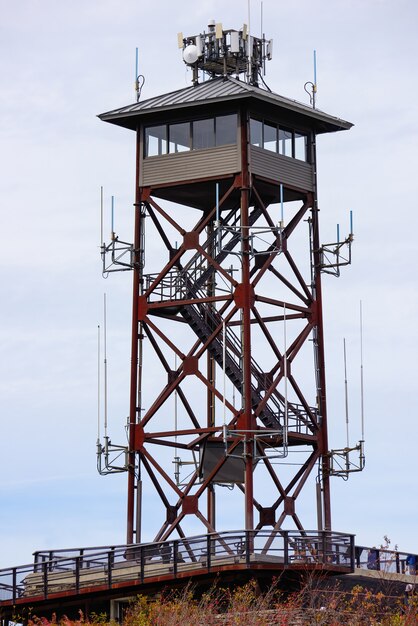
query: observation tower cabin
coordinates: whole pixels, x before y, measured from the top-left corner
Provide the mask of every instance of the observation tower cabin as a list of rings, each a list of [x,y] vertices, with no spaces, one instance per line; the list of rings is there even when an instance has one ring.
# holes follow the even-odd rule
[[[284,201],[303,200],[308,192],[315,192],[315,135],[349,129],[353,124],[228,75],[215,78],[193,86],[152,98],[101,115],[100,119],[138,132],[139,146],[139,186],[151,188],[154,196],[204,210],[214,205],[214,181],[219,182],[221,197],[232,183],[236,174],[248,167],[249,174],[258,181],[258,188],[267,204],[278,201],[280,183],[284,188]],[[222,210],[229,209],[235,199],[233,195],[229,202],[223,205]]]

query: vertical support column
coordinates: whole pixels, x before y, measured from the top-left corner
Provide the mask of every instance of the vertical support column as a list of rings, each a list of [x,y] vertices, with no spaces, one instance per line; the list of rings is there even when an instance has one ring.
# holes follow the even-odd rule
[[[138,342],[139,338],[138,317],[138,302],[141,274],[141,255],[140,250],[142,221],[141,216],[141,193],[139,185],[140,157],[141,142],[140,137],[140,128],[137,129],[136,160],[135,203],[134,248],[134,256],[132,310],[131,364],[130,383],[129,439],[128,464],[128,484],[127,507],[127,544],[134,543],[134,532],[136,476],[135,427],[138,421],[137,408],[138,368]],[[136,536],[137,543],[140,537]]]
[[[328,451],[327,411],[326,402],[325,364],[324,349],[323,320],[322,313],[322,294],[321,287],[320,272],[316,270],[316,288],[317,310],[318,320],[317,325],[318,359],[320,383],[320,392],[319,405],[322,418],[320,433],[321,450],[323,497],[323,518],[324,530],[331,530],[331,510],[330,487],[330,469]],[[314,246],[316,247],[314,235]],[[316,209],[313,213],[317,213]]]
[[[216,530],[216,507],[215,488],[213,484],[210,484],[207,489],[207,519],[212,528]],[[211,389],[207,389],[207,426],[210,428],[215,426],[215,394]],[[207,378],[214,388],[216,385],[216,379],[215,360],[208,350],[207,355]],[[213,240],[214,233],[213,222],[209,222],[207,229],[208,238],[212,242],[208,251],[211,257],[216,258],[216,246]],[[215,296],[215,277],[212,275],[208,282],[207,289],[207,296]],[[212,305],[208,304],[208,308]]]
[[[313,282],[313,287],[314,303],[316,310],[316,331],[319,378],[318,401],[319,410],[321,417],[320,432],[319,436],[321,453],[323,513],[322,520],[324,530],[331,530],[331,509],[330,486],[330,467],[328,451],[327,411],[326,398],[325,363],[323,321],[321,276],[320,265],[321,261],[320,248],[319,225],[319,212],[317,196],[316,142],[316,138],[314,135],[312,143],[312,159],[314,174],[314,194],[312,210]]]
[[[241,169],[242,173],[241,190],[241,236],[242,270],[243,302],[242,312],[243,340],[243,420],[244,430],[248,432],[245,437],[244,451],[245,457],[245,530],[253,530],[254,526],[253,497],[253,449],[251,443],[252,434],[247,431],[255,431],[255,426],[252,414],[251,383],[251,332],[250,315],[251,311],[250,288],[250,267],[249,212],[250,190],[250,180],[248,154],[248,129],[247,112],[242,107],[241,112]]]

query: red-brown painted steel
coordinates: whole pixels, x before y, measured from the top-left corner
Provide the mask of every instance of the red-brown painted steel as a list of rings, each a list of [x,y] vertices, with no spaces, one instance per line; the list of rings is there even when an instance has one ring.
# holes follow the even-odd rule
[[[243,301],[242,308],[243,330],[243,405],[244,413],[241,427],[249,433],[244,440],[245,468],[245,529],[250,530],[254,529],[253,492],[254,487],[253,480],[253,461],[251,432],[255,430],[255,421],[253,417],[251,391],[251,328],[250,324],[251,304],[250,264],[249,225],[249,201],[250,183],[248,167],[248,122],[246,110],[241,110],[241,152],[242,174],[241,201],[241,230],[242,252],[242,281]]]
[[[218,208],[214,205],[198,214],[194,226],[183,225],[180,212],[172,212],[153,197],[153,188],[140,189],[138,185],[141,158],[138,133],[135,247],[138,262],[134,271],[133,298],[129,472],[128,493],[128,542],[139,541],[139,531],[135,528],[136,486],[135,472],[139,470],[139,461],[159,496],[167,517],[156,526],[156,539],[166,540],[175,530],[183,537],[182,523],[192,515],[209,531],[216,529],[216,499],[213,481],[230,456],[241,450],[245,464],[243,481],[237,485],[244,495],[244,509],[237,524],[251,530],[271,524],[273,538],[286,519],[291,519],[297,528],[304,528],[297,511],[296,501],[313,470],[321,459],[325,527],[329,529],[331,525],[329,483],[326,473],[328,445],[327,434],[321,281],[319,262],[319,217],[315,191],[306,193],[300,206],[280,233],[269,209],[270,197],[264,196],[251,172],[248,149],[248,110],[243,106],[240,112],[240,133],[241,170],[219,200]],[[306,446],[306,458],[290,479],[281,477],[276,465],[265,458],[263,462],[273,485],[271,501],[266,507],[254,491],[255,450],[263,457],[263,442],[254,443],[254,433],[270,427],[272,406],[284,406],[285,398],[279,387],[286,376],[294,397],[295,431],[289,433],[289,446]],[[159,457],[161,450],[174,449],[197,452],[209,443],[223,442],[228,452],[202,477],[196,469],[183,484],[176,483]],[[237,408],[224,394],[217,369],[221,364],[219,353],[225,341],[225,328],[235,329],[242,342],[242,354],[237,353],[227,338],[227,348],[237,359],[242,357],[241,406]],[[142,211],[149,215],[169,259],[140,289],[142,278],[139,265],[142,219]],[[158,391],[158,379],[152,383],[157,393],[145,407],[138,407],[138,336],[142,332],[166,376]],[[226,208],[232,224],[238,225],[240,269],[236,275],[223,263],[226,257],[215,242],[217,212]],[[300,352],[314,334],[318,368],[317,406],[313,405],[294,371],[294,363],[300,360]],[[312,233],[312,283],[305,279],[289,248],[293,233],[301,229],[308,214]],[[173,273],[181,277],[191,253],[198,261],[206,278],[201,290],[198,278],[191,278],[181,296],[176,292],[167,298],[164,291]],[[274,356],[275,362],[269,371],[253,369],[253,333],[256,329],[264,338],[266,347]],[[167,413],[168,400],[175,394],[190,420],[190,428],[183,426],[177,430],[159,418]],[[250,232],[260,215],[275,238],[267,249],[258,253],[251,247]],[[286,361],[269,323],[299,322],[299,329],[292,337],[286,349]],[[162,317],[173,323],[187,324],[199,336],[189,345],[179,343],[159,321]],[[183,385],[191,379],[200,385],[205,398],[203,414],[193,406]],[[223,405],[228,414],[226,426],[234,436],[226,440],[215,412],[215,403]],[[267,275],[274,277],[280,289],[263,292],[263,283]],[[224,281],[230,291],[219,296],[214,280]],[[175,248],[170,241],[169,229],[174,230],[180,238],[180,246]],[[167,351],[178,361],[175,369],[170,366]],[[287,262],[287,273],[276,267],[280,258],[280,268]],[[283,442],[283,435],[277,431],[275,442]],[[276,314],[266,315],[268,308],[277,310]],[[199,318],[193,319],[192,310],[199,311]],[[236,386],[234,375],[233,369],[228,375]],[[202,181],[190,181],[191,189]],[[254,512],[260,514],[260,522],[255,521]],[[206,232],[206,243],[201,242]]]
[[[141,273],[140,262],[141,218],[141,197],[139,185],[140,163],[140,131],[138,128],[136,136],[136,174],[135,213],[134,254],[133,283],[132,308],[131,364],[130,393],[129,431],[128,474],[127,515],[127,543],[134,543],[135,490],[136,489],[135,480],[136,455],[135,448],[135,428],[137,421],[138,365],[138,302]],[[140,541],[140,537],[135,537],[136,541]]]

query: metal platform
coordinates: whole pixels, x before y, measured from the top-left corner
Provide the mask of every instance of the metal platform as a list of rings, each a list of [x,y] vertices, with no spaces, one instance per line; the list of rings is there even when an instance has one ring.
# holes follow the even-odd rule
[[[3,619],[9,618],[15,613],[22,614],[29,605],[35,612],[52,610],[72,605],[82,608],[86,599],[107,600],[124,598],[168,585],[182,584],[186,581],[212,580],[218,575],[232,574],[234,579],[242,573],[246,573],[246,578],[264,573],[275,576],[285,571],[299,572],[320,570],[322,575],[335,575],[354,571],[355,561],[354,536],[335,532],[299,531],[236,531],[217,533],[156,543],[37,552],[33,563],[0,571],[0,611]]]

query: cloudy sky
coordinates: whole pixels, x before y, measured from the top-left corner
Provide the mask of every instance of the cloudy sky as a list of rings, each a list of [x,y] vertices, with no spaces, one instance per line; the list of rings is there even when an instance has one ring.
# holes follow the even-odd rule
[[[104,186],[107,207],[112,193],[116,198],[116,231],[129,240],[134,192],[134,133],[98,121],[97,114],[134,101],[135,48],[139,46],[140,68],[146,78],[143,99],[191,84],[177,47],[177,31],[193,34],[204,29],[212,17],[228,28],[239,28],[247,18],[247,0],[190,1],[42,0],[0,1],[0,160],[1,259],[0,358],[0,567],[29,562],[35,549],[124,543],[126,476],[99,477],[95,468],[97,405],[97,325],[101,322],[103,291],[108,297],[109,417],[115,441],[123,438],[123,425],[128,412],[130,304],[130,275],[120,275],[103,281],[98,250],[100,185]],[[264,30],[274,41],[274,58],[268,67],[267,82],[274,92],[307,102],[303,84],[313,78],[312,57],[316,48],[318,61],[318,108],[355,123],[350,131],[320,138],[318,152],[322,241],[334,241],[337,221],[345,233],[350,209],[354,211],[355,238],[352,266],[343,271],[341,278],[324,277],[327,375],[331,447],[345,446],[343,336],[347,342],[352,442],[359,440],[359,300],[363,301],[366,438],[366,470],[345,482],[335,477],[332,484],[334,529],[356,533],[359,545],[379,544],[386,533],[403,550],[418,552],[416,479],[418,400],[417,366],[417,218],[416,197],[418,121],[417,114],[418,6],[414,0],[301,0],[294,2],[263,0]],[[260,3],[252,0],[251,31],[260,32]]]

